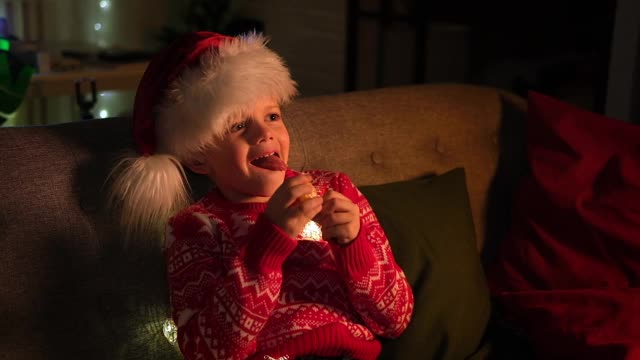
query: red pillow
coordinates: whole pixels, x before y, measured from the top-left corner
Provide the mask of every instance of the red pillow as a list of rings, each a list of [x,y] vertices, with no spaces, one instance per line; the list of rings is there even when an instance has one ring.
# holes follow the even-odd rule
[[[502,243],[496,262],[489,267],[487,274],[492,293],[506,320],[524,332],[532,342],[540,359],[640,359],[640,127],[592,113],[532,91],[528,96],[527,153],[531,172],[521,182],[514,195],[513,221],[510,231]]]

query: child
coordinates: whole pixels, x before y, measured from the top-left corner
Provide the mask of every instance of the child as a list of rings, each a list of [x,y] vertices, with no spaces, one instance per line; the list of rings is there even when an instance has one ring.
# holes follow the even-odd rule
[[[262,35],[253,34],[232,38],[213,33],[199,32],[185,35],[152,60],[138,88],[133,116],[135,140],[141,157],[128,161],[113,188],[113,193],[122,203],[125,224],[130,233],[142,231],[169,217],[164,247],[166,255],[173,319],[178,328],[178,344],[186,359],[294,359],[306,356],[375,359],[382,348],[376,336],[392,338],[400,335],[409,323],[413,308],[413,295],[402,271],[396,263],[385,235],[367,201],[345,174],[326,171],[297,172],[288,168],[289,137],[279,108],[296,94],[295,85],[281,59],[267,47]],[[199,201],[175,213],[188,199],[182,166],[210,178],[216,186]]]

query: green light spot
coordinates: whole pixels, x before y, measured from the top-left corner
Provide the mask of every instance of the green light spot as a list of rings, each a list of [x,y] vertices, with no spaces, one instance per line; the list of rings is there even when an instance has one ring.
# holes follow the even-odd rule
[[[1,39],[0,37],[0,50],[3,51],[7,51],[7,53],[10,49],[10,41],[6,39]]]

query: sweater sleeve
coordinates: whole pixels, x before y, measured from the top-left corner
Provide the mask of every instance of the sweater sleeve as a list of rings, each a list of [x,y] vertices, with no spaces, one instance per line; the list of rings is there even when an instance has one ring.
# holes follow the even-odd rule
[[[376,216],[367,200],[345,174],[339,174],[334,180],[333,187],[351,200],[359,207],[361,225],[359,235],[349,244],[344,247],[331,242],[332,249],[336,258],[338,269],[345,274],[350,295],[351,302],[372,332],[379,336],[393,338],[398,337],[406,328],[410,322],[413,311],[414,300],[411,287],[406,278],[403,271],[396,262],[385,233],[378,221]]]
[[[264,326],[279,296],[282,282],[282,264],[295,247],[296,242],[261,215],[249,230],[243,247],[238,248],[227,226],[219,219],[207,212],[189,211],[173,217],[167,225],[167,267],[173,317],[178,329],[178,343],[185,359],[245,359],[255,352],[257,336]]]

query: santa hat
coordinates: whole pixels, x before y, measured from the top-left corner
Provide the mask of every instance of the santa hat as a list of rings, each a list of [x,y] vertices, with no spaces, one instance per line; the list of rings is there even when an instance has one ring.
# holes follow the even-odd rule
[[[296,84],[291,78],[288,70],[281,58],[266,46],[267,40],[263,35],[255,33],[232,37],[210,32],[196,32],[184,35],[152,58],[140,82],[136,95],[133,114],[133,131],[135,143],[139,156],[122,160],[114,170],[116,175],[109,196],[109,204],[118,206],[121,211],[121,222],[128,237],[143,234],[163,223],[176,211],[189,203],[185,174],[181,163],[192,158],[225,134],[231,120],[250,112],[260,98],[269,97],[284,105],[296,94]]]

